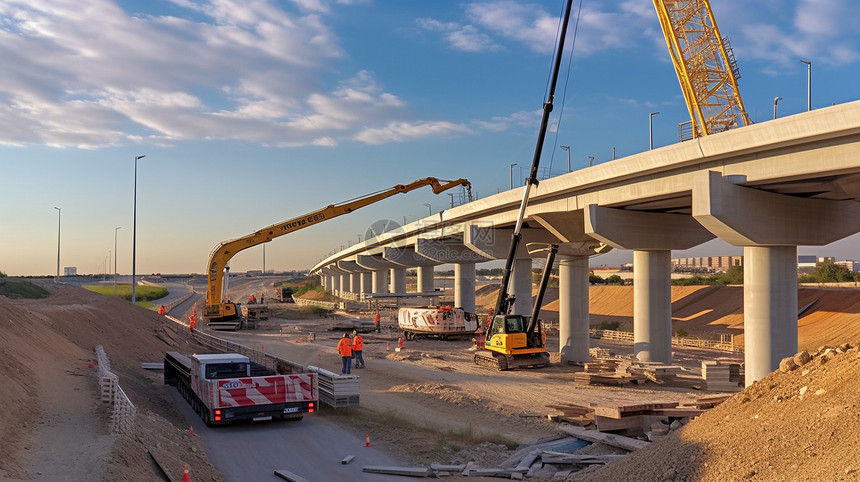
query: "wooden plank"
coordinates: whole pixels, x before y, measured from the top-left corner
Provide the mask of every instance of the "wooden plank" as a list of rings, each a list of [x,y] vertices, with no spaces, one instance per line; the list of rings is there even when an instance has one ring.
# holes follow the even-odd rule
[[[397,467],[375,466],[366,466],[361,470],[364,472],[372,473],[418,477],[429,477],[432,472],[430,468],[424,467]]]
[[[571,454],[549,451],[544,451],[541,455],[542,462],[556,464],[607,464],[626,457],[626,454],[589,455]]]
[[[646,411],[645,414],[666,417],[695,417],[704,413],[707,409],[702,409],[690,407],[677,407],[673,408],[657,409]]]
[[[308,482],[308,480],[302,477],[292,473],[286,470],[275,470],[273,474],[290,482]]]
[[[580,439],[592,442],[600,442],[630,451],[638,450],[649,446],[650,442],[630,438],[613,434],[608,434],[596,431],[583,429],[578,427],[561,426],[557,429],[562,432]]]
[[[646,411],[650,410],[666,408],[673,408],[678,406],[679,402],[667,402],[665,403],[654,403],[630,405],[618,406],[610,406],[604,405],[595,407],[594,412],[595,416],[600,416],[618,419],[629,415],[640,414]]]

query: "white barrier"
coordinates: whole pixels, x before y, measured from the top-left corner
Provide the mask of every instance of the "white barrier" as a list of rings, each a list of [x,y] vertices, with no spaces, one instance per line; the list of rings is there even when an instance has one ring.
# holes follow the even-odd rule
[[[136,413],[136,409],[130,400],[121,388],[119,384],[119,377],[110,371],[110,362],[102,346],[99,345],[95,347],[97,362],[99,369],[99,384],[101,391],[101,398],[103,402],[111,403],[112,411],[110,419],[110,428],[112,432],[117,433],[121,432],[129,433],[133,426]]]

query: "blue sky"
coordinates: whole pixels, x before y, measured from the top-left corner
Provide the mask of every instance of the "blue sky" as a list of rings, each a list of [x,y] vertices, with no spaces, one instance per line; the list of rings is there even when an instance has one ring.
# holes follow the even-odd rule
[[[0,271],[10,275],[54,274],[56,268],[58,211],[61,207],[61,264],[85,273],[111,272],[115,234],[119,273],[131,274],[134,160],[139,154],[137,182],[137,273],[203,273],[210,251],[219,243],[321,207],[427,176],[470,179],[479,198],[510,188],[510,164],[516,163],[513,182],[520,183],[533,154],[562,1],[408,1],[382,0],[208,1],[8,0],[0,4],[0,161]],[[677,124],[689,119],[651,0],[600,2],[583,0],[572,57],[566,55],[541,169],[549,176],[567,171],[567,154],[557,145],[572,145],[571,168],[612,161],[648,149],[648,113],[660,111],[653,119],[655,148],[677,142]],[[860,3],[848,0],[714,0],[713,7],[722,35],[730,37],[741,73],[740,91],[753,122],[773,118],[773,98],[780,95],[779,116],[803,112],[807,106],[807,67],[800,60],[812,60],[812,108],[860,99],[860,32],[853,23],[860,17]],[[266,269],[304,269],[341,246],[357,241],[375,220],[412,221],[450,205],[451,197],[424,188],[274,241],[266,246]],[[799,252],[860,260],[859,241],[853,237],[826,247],[799,248]],[[262,268],[262,247],[237,254],[231,265],[237,271]],[[615,265],[633,258],[628,251],[594,258],[591,265]],[[740,249],[711,242],[694,254],[740,254]]]

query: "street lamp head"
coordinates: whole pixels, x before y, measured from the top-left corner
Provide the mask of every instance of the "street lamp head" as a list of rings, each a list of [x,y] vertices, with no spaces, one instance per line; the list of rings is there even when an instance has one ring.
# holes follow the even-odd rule
[[[145,157],[147,156],[145,155],[141,155],[139,156],[135,156],[135,161],[136,161]]]
[[[61,208],[55,206],[54,209],[59,210],[57,211],[61,211]]]
[[[779,100],[783,100],[781,99],[783,98],[778,96],[774,98],[774,102],[775,104],[778,103]]]
[[[569,145],[561,145],[559,146],[562,150],[569,151],[570,147]]]
[[[660,112],[658,111],[656,112],[654,112],[650,113],[650,116],[652,116],[660,114]]]

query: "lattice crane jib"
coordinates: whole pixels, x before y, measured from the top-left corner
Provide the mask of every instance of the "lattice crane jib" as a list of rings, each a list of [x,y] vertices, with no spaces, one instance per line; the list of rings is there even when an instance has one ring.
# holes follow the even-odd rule
[[[729,41],[721,37],[708,0],[654,0],[654,4],[692,121],[692,136],[697,137],[722,131],[751,123],[743,105],[736,81],[740,78]]]

